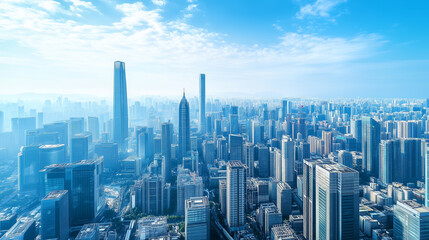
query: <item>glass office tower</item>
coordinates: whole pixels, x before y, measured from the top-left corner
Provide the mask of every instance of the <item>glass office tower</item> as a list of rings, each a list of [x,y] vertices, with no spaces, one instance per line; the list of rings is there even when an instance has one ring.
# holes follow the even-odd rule
[[[205,74],[200,74],[199,85],[199,108],[200,106],[199,113],[199,132],[203,134],[206,133],[206,127],[205,104],[206,103],[205,98]]]
[[[379,171],[379,154],[380,132],[380,124],[371,117],[362,117],[362,149],[363,161],[362,166],[364,171],[371,176],[378,177]]]
[[[115,61],[114,64],[114,99],[113,106],[114,104],[113,115],[113,141],[118,144],[120,152],[125,152],[127,148],[126,139],[128,136],[128,116],[127,93],[126,81],[125,68],[125,62]]]
[[[210,240],[210,206],[207,197],[192,197],[194,198],[187,199],[185,205],[185,231],[186,239],[192,240],[193,239],[206,240]]]
[[[359,239],[359,173],[353,169],[337,163],[323,164],[316,166],[316,239],[351,239],[355,240]]]
[[[187,156],[188,152],[191,150],[190,131],[190,119],[189,104],[185,96],[185,92],[184,91],[183,96],[183,97],[179,105],[179,159],[178,157],[179,162],[181,162],[183,157]]]
[[[42,239],[50,239],[67,240],[69,236],[69,196],[67,190],[60,190],[58,191],[52,191],[42,199],[41,204],[41,231]]]

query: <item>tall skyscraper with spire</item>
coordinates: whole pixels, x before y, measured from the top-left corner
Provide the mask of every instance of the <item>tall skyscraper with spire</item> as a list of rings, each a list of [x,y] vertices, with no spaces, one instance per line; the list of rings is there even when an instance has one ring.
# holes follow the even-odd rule
[[[205,74],[200,74],[199,85],[199,103],[200,107],[199,112],[199,132],[203,134],[206,133],[206,126],[205,107]]]
[[[191,150],[190,131],[190,115],[189,104],[185,96],[185,91],[183,91],[183,97],[179,105],[179,162],[181,162],[182,158],[187,155],[187,153]]]
[[[126,151],[127,148],[126,139],[128,136],[128,116],[127,93],[126,83],[125,66],[125,62],[115,61],[114,64],[114,98],[113,125],[113,142],[118,143],[119,149],[122,152]]]

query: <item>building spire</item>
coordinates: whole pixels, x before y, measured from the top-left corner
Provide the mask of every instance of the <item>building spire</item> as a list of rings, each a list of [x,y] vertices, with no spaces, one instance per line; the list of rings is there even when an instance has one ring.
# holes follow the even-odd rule
[[[185,97],[185,88],[183,88],[183,97]]]

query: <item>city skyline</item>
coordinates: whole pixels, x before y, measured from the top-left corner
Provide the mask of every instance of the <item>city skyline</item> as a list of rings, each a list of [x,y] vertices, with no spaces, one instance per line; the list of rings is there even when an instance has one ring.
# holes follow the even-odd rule
[[[428,27],[429,22],[425,13],[429,8],[429,2],[417,1],[412,4],[382,1],[377,3],[330,0],[304,1],[271,1],[267,3],[237,1],[233,3],[222,2],[215,4],[204,1],[135,1],[128,3],[118,3],[114,1],[34,1],[30,0],[20,1],[7,0],[0,4],[0,10],[6,12],[0,16],[0,25],[3,30],[0,40],[5,48],[0,51],[0,69],[7,85],[0,93],[5,94],[14,94],[26,92],[94,95],[108,97],[112,91],[110,69],[112,61],[120,60],[127,63],[129,90],[130,97],[145,95],[175,96],[178,89],[186,88],[190,96],[198,95],[198,87],[193,80],[202,72],[207,74],[209,91],[206,96],[241,97],[245,96],[272,97],[425,97],[424,89],[429,86],[427,79],[428,50],[425,46],[429,36],[425,31],[418,31]],[[414,89],[410,83],[419,83],[425,87]],[[29,15],[38,25],[25,21]],[[269,84],[259,85],[260,80]],[[408,18],[397,18],[405,14]]]
[[[359,240],[412,240],[429,239],[429,96],[425,91],[429,86],[428,33],[420,30],[429,27],[429,2],[325,0],[217,0],[131,0],[125,3],[119,0],[0,0],[0,61],[3,81],[0,90],[0,239],[148,240],[153,239],[178,240],[258,240]]]

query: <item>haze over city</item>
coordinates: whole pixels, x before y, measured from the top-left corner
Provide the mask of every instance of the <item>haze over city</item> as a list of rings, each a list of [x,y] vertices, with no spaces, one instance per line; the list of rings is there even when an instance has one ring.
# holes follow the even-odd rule
[[[152,0],[137,1],[99,0],[0,0],[0,240],[377,240],[429,240],[429,47],[429,1],[311,0]]]

